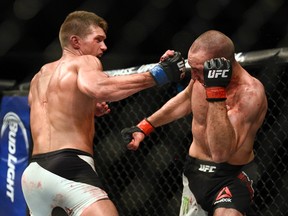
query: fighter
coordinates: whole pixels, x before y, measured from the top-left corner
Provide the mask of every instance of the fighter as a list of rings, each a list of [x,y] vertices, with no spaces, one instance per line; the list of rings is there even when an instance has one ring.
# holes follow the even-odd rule
[[[122,130],[122,135],[128,149],[137,150],[143,139],[157,128],[188,115],[192,115],[191,129],[193,137],[184,167],[183,178],[183,187],[182,202],[179,216],[200,216],[205,215],[224,216],[243,216],[249,211],[254,195],[254,186],[257,181],[257,164],[255,164],[253,147],[256,134],[263,122],[267,111],[267,100],[264,87],[260,81],[248,73],[235,59],[235,49],[232,40],[220,31],[210,30],[199,36],[192,44],[188,53],[188,63],[191,68],[191,81],[185,89],[167,102],[157,111],[134,126]]]

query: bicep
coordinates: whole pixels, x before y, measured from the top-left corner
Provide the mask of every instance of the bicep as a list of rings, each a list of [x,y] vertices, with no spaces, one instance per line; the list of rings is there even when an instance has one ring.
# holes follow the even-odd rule
[[[171,122],[181,118],[191,113],[191,102],[190,93],[189,93],[187,88],[186,88],[168,101],[157,111],[152,115],[149,118],[155,127],[156,127],[167,124]]]
[[[102,65],[98,58],[87,57],[81,60],[83,61],[78,65],[76,70],[77,72],[77,84],[80,91],[85,94],[92,97],[97,97],[98,87],[97,89],[98,83],[102,78],[107,78],[107,75],[103,73],[102,69]]]

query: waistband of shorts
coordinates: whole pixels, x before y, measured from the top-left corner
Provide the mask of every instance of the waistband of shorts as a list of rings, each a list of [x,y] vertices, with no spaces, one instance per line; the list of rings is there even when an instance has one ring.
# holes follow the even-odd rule
[[[69,154],[80,155],[84,155],[89,156],[93,158],[94,157],[90,154],[86,152],[76,149],[73,149],[67,148],[66,149],[62,149],[58,150],[45,153],[38,154],[32,155],[31,159],[37,159],[48,158],[56,156],[60,154],[62,155],[63,154]]]
[[[209,161],[201,160],[187,155],[186,160],[187,165],[188,165],[195,170],[201,171],[204,172],[214,172],[212,173],[224,171],[227,172],[236,172],[242,169],[244,166],[247,167],[254,164],[255,163],[254,160],[246,164],[242,165],[234,165],[227,163],[217,163]]]

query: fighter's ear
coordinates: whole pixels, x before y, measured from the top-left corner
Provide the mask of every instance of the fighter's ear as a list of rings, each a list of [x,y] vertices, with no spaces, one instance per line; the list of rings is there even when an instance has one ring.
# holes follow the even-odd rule
[[[80,47],[80,41],[79,43],[80,38],[78,36],[74,35],[73,34],[70,38],[70,42],[71,46],[75,49],[79,49]]]

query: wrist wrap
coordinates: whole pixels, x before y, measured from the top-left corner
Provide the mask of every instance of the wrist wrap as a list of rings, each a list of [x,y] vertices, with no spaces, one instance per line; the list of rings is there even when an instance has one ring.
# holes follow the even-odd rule
[[[217,101],[225,101],[227,99],[226,95],[226,91],[224,87],[207,87],[206,90],[206,100],[210,102]]]
[[[143,133],[147,136],[152,132],[154,131],[154,127],[146,118],[144,119],[140,122],[138,123],[137,127],[141,129]]]
[[[163,85],[169,82],[169,80],[165,72],[161,66],[157,65],[153,67],[150,71],[151,74],[158,86],[159,85]]]

